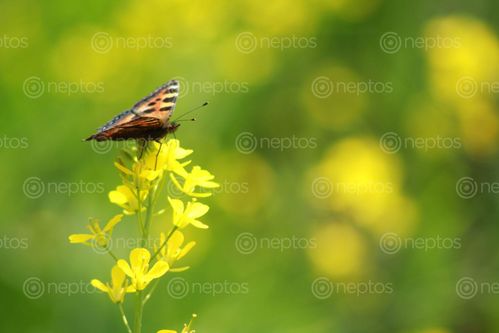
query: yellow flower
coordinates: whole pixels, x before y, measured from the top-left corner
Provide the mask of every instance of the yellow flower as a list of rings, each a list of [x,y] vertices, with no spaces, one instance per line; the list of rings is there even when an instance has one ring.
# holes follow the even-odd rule
[[[130,183],[135,184],[139,184],[141,188],[147,190],[150,186],[150,182],[163,175],[162,174],[162,170],[156,170],[152,169],[154,166],[154,159],[153,161],[153,165],[150,169],[146,166],[148,161],[151,160],[147,156],[151,156],[149,154],[145,157],[146,163],[139,162],[135,162],[132,167],[132,170],[126,167],[121,161],[117,161],[114,163],[115,167],[119,170],[123,177],[127,178],[131,178]]]
[[[123,271],[126,275],[130,277],[134,288],[139,291],[145,289],[151,281],[164,275],[169,270],[169,266],[167,262],[161,260],[155,263],[149,271],[149,263],[151,255],[147,249],[143,248],[136,248],[130,252],[130,264],[122,259],[118,260],[117,264]]]
[[[117,186],[116,190],[109,192],[109,198],[110,202],[116,204],[122,208],[124,213],[128,215],[132,215],[138,212],[139,208],[139,202],[136,195],[135,190],[136,189],[132,190],[129,185],[121,185]],[[147,191],[140,191],[141,201],[144,201],[147,196]],[[142,211],[144,208],[142,206]]]
[[[179,175],[184,178],[184,183],[182,187],[178,181],[173,174],[169,174],[173,182],[181,191],[190,196],[201,197],[207,197],[212,194],[208,192],[204,193],[195,193],[196,187],[208,188],[215,188],[220,187],[218,183],[212,181],[215,177],[208,171],[203,169],[199,166],[194,166],[189,174],[185,169],[177,169],[175,172]]]
[[[186,244],[183,248],[181,247],[184,242],[184,236],[182,232],[175,230],[168,241],[167,245],[162,247],[160,253],[160,258],[168,263],[170,267],[174,267],[173,266],[175,262],[183,257],[194,247],[196,243],[192,241]],[[187,270],[190,267],[180,267],[178,268],[170,268],[170,272],[179,272]],[[165,233],[160,233],[160,239],[159,246],[163,245],[166,239]]]
[[[157,161],[157,169],[159,170],[176,171],[181,170],[187,165],[192,162],[189,161],[180,163],[178,160],[185,158],[191,154],[193,150],[180,147],[180,142],[175,139],[171,139],[161,146],[161,150],[158,156]],[[146,165],[148,168],[153,170],[156,165],[156,156],[160,147],[160,143],[152,142],[154,149],[152,149],[150,154],[148,154],[146,161]]]
[[[69,241],[73,244],[78,243],[82,243],[87,245],[96,246],[100,248],[106,248],[108,244],[110,236],[114,227],[122,220],[123,216],[122,214],[118,214],[108,221],[108,223],[101,229],[98,219],[91,219],[90,224],[86,226],[90,230],[91,234],[73,234],[69,236]]]
[[[198,316],[195,314],[193,314],[189,324],[184,324],[184,328],[182,329],[181,333],[194,333],[195,331],[190,328],[192,324],[193,320]],[[177,333],[177,331],[173,330],[160,330],[156,332],[159,333]]]
[[[168,199],[173,210],[173,224],[179,228],[184,228],[190,224],[191,224],[195,227],[207,230],[208,226],[201,222],[196,219],[201,217],[207,213],[209,209],[209,206],[203,204],[195,201],[188,202],[186,207],[184,207],[184,203],[178,199],[171,199],[169,196]]]
[[[126,293],[130,293],[136,291],[133,286],[129,286],[126,280],[125,273],[117,266],[113,266],[111,273],[111,284],[105,284],[99,280],[95,279],[91,281],[92,286],[102,291],[107,293],[113,303],[119,303],[123,302]]]

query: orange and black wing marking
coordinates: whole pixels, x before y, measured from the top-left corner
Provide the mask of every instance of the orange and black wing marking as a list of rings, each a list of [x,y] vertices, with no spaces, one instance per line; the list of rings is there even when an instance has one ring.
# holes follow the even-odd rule
[[[141,139],[156,140],[164,136],[168,131],[170,125],[168,122],[174,110],[179,91],[179,82],[175,80],[171,80],[137,103],[130,109],[118,115],[99,129],[97,134],[91,136],[85,140],[99,140],[97,141],[112,140]]]
[[[179,92],[179,82],[176,80],[171,80],[159,88],[150,95],[146,97],[134,105],[131,111],[140,116],[154,117],[161,120],[165,126],[168,122],[175,108],[177,99]]]

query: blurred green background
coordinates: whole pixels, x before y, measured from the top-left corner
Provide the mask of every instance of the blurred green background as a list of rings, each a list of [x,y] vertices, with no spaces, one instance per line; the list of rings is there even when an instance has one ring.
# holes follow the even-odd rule
[[[124,332],[116,307],[87,284],[93,277],[107,281],[112,260],[83,246],[69,245],[67,235],[84,231],[89,216],[107,220],[121,210],[108,202],[107,195],[120,181],[112,162],[123,144],[95,145],[80,140],[171,78],[180,79],[182,92],[176,108],[176,116],[208,100],[211,106],[196,113],[197,122],[184,123],[176,134],[184,147],[194,149],[193,161],[211,171],[223,187],[207,202],[212,208],[203,221],[210,225],[209,231],[186,229],[187,237],[199,243],[184,261],[193,267],[180,275],[188,292],[173,296],[166,277],[145,310],[144,332],[180,328],[193,312],[199,314],[194,326],[198,332],[422,332],[426,333],[499,332],[499,286],[498,227],[499,172],[498,145],[499,3],[491,0],[463,1],[328,0],[158,1],[0,1],[0,96],[2,103],[0,155],[2,217],[0,233],[1,332]],[[171,221],[169,213],[155,220],[155,231],[165,230]],[[134,231],[133,217],[126,219],[120,232]],[[25,287],[34,278],[42,292]],[[116,250],[126,258],[128,249]]]

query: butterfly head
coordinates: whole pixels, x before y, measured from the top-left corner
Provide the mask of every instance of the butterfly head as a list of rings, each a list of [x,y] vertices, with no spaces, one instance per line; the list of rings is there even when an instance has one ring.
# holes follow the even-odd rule
[[[177,130],[180,125],[180,123],[176,122],[170,122],[172,123],[168,124],[167,128],[167,132],[169,133],[173,133]]]

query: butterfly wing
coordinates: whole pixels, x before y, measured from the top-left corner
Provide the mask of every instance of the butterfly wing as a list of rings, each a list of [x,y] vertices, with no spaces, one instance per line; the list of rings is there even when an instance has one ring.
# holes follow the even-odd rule
[[[102,132],[110,129],[110,128],[124,124],[130,121],[135,118],[136,118],[136,114],[135,114],[130,110],[128,110],[121,113],[108,122],[104,125],[98,129],[98,132]]]
[[[170,118],[175,108],[179,90],[179,82],[176,80],[171,80],[157,89],[151,94],[134,105],[131,110],[128,110],[118,115],[99,129],[98,133],[86,139],[87,141],[95,139],[99,141],[108,140],[119,140],[145,138],[146,139],[156,139],[164,135]]]
[[[179,82],[176,80],[171,80],[157,89],[151,94],[134,105],[131,111],[140,116],[157,118],[166,126],[175,108],[177,99],[179,92]]]
[[[160,138],[166,133],[166,129],[162,127],[162,123],[159,119],[151,117],[137,117],[137,118],[125,123],[114,126],[102,132],[100,132],[90,138],[98,141],[109,140],[116,140],[139,139],[154,140]]]

